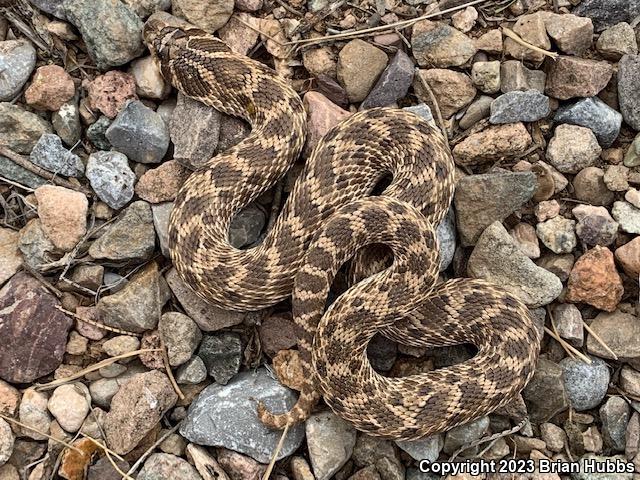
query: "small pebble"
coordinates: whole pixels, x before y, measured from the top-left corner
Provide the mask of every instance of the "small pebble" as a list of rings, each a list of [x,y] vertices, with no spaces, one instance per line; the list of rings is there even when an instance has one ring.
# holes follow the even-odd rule
[[[118,152],[101,151],[90,154],[86,169],[86,175],[98,197],[110,207],[117,210],[123,207],[132,199],[134,192],[135,175],[130,167],[126,156]]]

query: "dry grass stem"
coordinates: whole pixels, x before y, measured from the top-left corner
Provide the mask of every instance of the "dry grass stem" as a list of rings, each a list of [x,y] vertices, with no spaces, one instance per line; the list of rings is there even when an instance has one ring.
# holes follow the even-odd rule
[[[503,26],[501,29],[504,34],[505,35],[521,45],[529,49],[542,54],[551,58],[555,60],[559,57],[559,54],[555,52],[551,52],[538,47],[529,43],[524,40],[514,32],[508,28]]]
[[[55,442],[63,445],[68,448],[73,450],[81,454],[85,454],[81,450],[74,446],[64,441],[54,437],[39,430],[23,423],[10,417],[0,414],[0,418],[4,419],[6,421],[17,425],[22,428],[39,434]]]

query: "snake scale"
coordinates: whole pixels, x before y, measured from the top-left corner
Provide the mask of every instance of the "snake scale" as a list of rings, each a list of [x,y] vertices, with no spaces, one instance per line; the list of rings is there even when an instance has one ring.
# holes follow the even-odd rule
[[[154,14],[145,25],[144,38],[164,77],[184,95],[249,122],[253,131],[242,142],[209,160],[189,177],[179,192],[170,218],[169,238],[173,263],[184,281],[209,302],[224,309],[248,311],[266,308],[292,295],[293,315],[300,334],[298,347],[307,378],[295,407],[286,413],[272,413],[259,403],[258,415],[265,424],[276,429],[305,420],[320,398],[359,430],[382,437],[411,440],[441,432],[491,412],[511,401],[532,376],[539,349],[539,334],[525,305],[514,296],[482,280],[457,279],[438,284],[438,245],[434,229],[446,213],[454,191],[454,164],[446,142],[438,131],[420,117],[400,109],[378,108],[355,113],[328,132],[311,153],[275,224],[259,245],[243,251],[228,244],[229,226],[235,215],[281,178],[297,158],[305,142],[306,114],[300,99],[288,83],[267,66],[231,51],[222,41],[167,14]],[[399,378],[384,377],[370,366],[366,351],[370,339],[379,332],[400,343],[418,347],[436,347],[471,343],[479,350],[472,359],[453,366]],[[339,268],[363,248],[373,244],[386,246],[394,253],[391,266],[356,283],[326,309],[329,291]],[[393,180],[379,196],[371,192],[385,174]]]

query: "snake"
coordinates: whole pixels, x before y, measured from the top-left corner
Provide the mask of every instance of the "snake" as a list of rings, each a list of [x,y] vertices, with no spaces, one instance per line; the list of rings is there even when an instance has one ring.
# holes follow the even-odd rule
[[[251,132],[244,140],[200,165],[180,187],[169,220],[168,235],[172,262],[184,282],[211,305],[227,310],[244,312],[262,310],[289,298],[298,335],[298,353],[305,377],[296,404],[287,412],[273,412],[259,401],[256,414],[267,427],[281,429],[305,421],[322,398],[335,413],[362,432],[384,438],[412,440],[443,432],[498,410],[516,398],[534,374],[541,338],[528,308],[517,296],[485,280],[465,278],[439,280],[439,246],[435,229],[448,211],[454,191],[455,165],[446,139],[435,126],[412,112],[397,108],[374,108],[356,112],[326,132],[309,155],[274,224],[259,244],[242,250],[229,244],[230,225],[237,214],[280,181],[298,158],[305,144],[307,117],[304,105],[289,81],[264,64],[234,51],[220,39],[162,11],[151,16],[144,25],[143,38],[161,73],[182,95],[250,123]],[[476,346],[476,355],[462,363],[396,378],[376,371],[369,360],[366,347],[377,332],[400,344],[427,349],[464,344]],[[333,302],[328,302],[334,279],[343,265],[374,246],[383,246],[389,254],[389,264],[352,285]],[[375,192],[383,178],[392,178],[382,192]]]

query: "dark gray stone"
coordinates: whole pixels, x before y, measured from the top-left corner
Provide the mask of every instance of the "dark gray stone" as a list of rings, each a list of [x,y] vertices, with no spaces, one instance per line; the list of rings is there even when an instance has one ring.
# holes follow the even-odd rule
[[[142,163],[159,163],[167,151],[169,144],[169,132],[161,116],[138,100],[134,100],[127,103],[106,131],[105,136],[115,150],[125,154],[131,160]]]
[[[64,176],[79,177],[83,175],[85,167],[79,156],[66,149],[62,144],[60,137],[54,134],[43,134],[34,147],[29,158],[31,162],[51,172],[59,174]]]
[[[613,109],[597,97],[592,97],[583,99],[571,104],[563,106],[558,109],[554,118],[555,122],[562,123],[567,123],[584,127],[589,128],[593,131],[601,146],[608,147],[615,141],[618,136],[622,122],[622,115]]]
[[[18,95],[34,69],[36,62],[36,50],[30,42],[21,38],[20,40],[12,40],[0,41],[0,70],[2,74],[0,77],[0,101],[7,101],[11,100]]]
[[[410,57],[400,49],[396,54],[385,70],[384,70],[376,84],[367,97],[362,103],[360,108],[365,109],[377,107],[382,107],[391,105],[406,95],[414,77],[414,64]]]
[[[111,145],[106,137],[106,132],[111,124],[112,120],[103,115],[99,119],[87,128],[86,133],[87,137],[96,148],[102,150],[107,150],[111,149]]]
[[[626,400],[619,396],[611,396],[599,410],[600,416],[602,423],[602,429],[604,438],[607,445],[617,451],[625,451],[625,435],[627,427],[631,414],[631,409]]]
[[[549,97],[535,90],[527,91],[511,91],[500,96],[492,102],[491,107],[490,123],[494,124],[498,124],[522,122],[533,122],[547,117],[551,112]]]
[[[239,212],[232,220],[229,230],[229,243],[236,248],[240,248],[254,243],[259,237],[265,225],[266,221],[265,213],[253,203]]]
[[[135,175],[129,166],[126,156],[118,152],[113,152],[99,151],[90,155],[86,169],[86,176],[89,180],[93,189],[101,200],[114,209],[120,209],[130,201],[134,193],[134,186],[136,179]]]
[[[54,130],[66,145],[72,147],[80,140],[82,132],[82,127],[80,122],[79,111],[76,99],[71,99],[58,110],[52,113],[51,119]]]
[[[640,131],[640,88],[637,86],[640,85],[640,55],[624,55],[619,63],[618,80],[618,94],[621,113],[626,123],[637,131]]]
[[[533,422],[540,423],[547,421],[557,414],[565,410],[569,407],[569,401],[563,380],[563,369],[557,364],[540,356],[538,361],[534,375],[529,383],[522,392],[530,417]]]
[[[45,179],[21,167],[5,157],[0,156],[0,175],[7,179],[35,189],[48,183]]]
[[[265,369],[261,368],[254,372],[244,372],[238,375],[227,385],[214,384],[207,387],[191,405],[180,431],[182,435],[190,441],[201,445],[222,447],[248,455],[261,463],[268,463],[281,437],[281,432],[267,428],[257,417],[256,410],[257,402],[262,401],[269,411],[280,413],[290,410],[296,402],[296,395],[270,376]],[[289,430],[278,458],[279,459],[289,456],[301,445],[304,435],[304,425],[296,425]]]
[[[574,409],[578,411],[582,411],[597,407],[605,396],[608,388],[610,377],[610,373],[606,363],[597,357],[591,357],[592,363],[588,364],[579,359],[567,358],[563,359],[559,364],[563,371],[564,375],[564,384],[571,403]]]
[[[36,114],[24,110],[18,106],[10,103],[0,103],[0,144],[5,145],[18,153],[25,154],[29,154],[36,143],[43,134],[48,133],[52,133],[51,125]]]
[[[217,383],[226,384],[238,373],[240,367],[242,354],[242,346],[240,338],[238,334],[231,332],[221,332],[204,336],[197,354],[203,361],[210,376],[214,378]]]
[[[596,31],[600,31],[622,22],[630,23],[636,16],[640,15],[640,0],[584,0],[572,11],[576,15],[591,18],[593,22]]]

